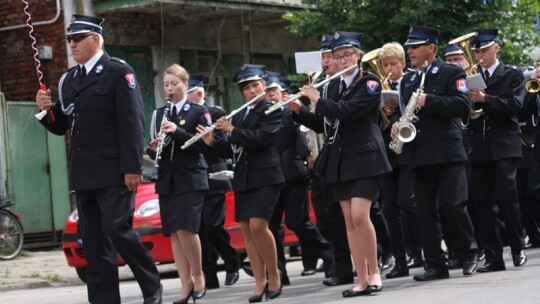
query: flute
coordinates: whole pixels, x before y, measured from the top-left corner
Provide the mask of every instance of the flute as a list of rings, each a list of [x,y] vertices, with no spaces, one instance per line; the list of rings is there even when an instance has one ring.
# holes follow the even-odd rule
[[[197,134],[184,143],[181,147],[182,150],[184,150],[190,146],[215,129],[216,127],[215,122],[213,125],[207,128],[204,132],[200,133]],[[252,99],[237,109],[232,111],[230,114],[225,117],[228,120],[241,111],[245,108],[251,105],[257,101],[261,98],[265,96],[265,93],[263,92]]]
[[[278,109],[297,99],[301,96],[301,92],[299,92],[288,99],[280,103],[277,103],[269,108],[264,114],[268,115],[272,113]],[[336,78],[357,67],[359,65],[354,65],[352,66],[347,68],[329,77],[324,80],[313,85],[315,87],[313,88],[318,88]]]

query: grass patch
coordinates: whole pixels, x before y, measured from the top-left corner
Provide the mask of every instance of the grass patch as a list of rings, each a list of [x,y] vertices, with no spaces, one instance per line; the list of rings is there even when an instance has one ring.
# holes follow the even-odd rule
[[[33,272],[32,274],[24,276],[22,277],[28,278],[32,278],[45,280],[49,282],[57,282],[61,279],[60,278],[57,274],[42,274],[39,272]]]

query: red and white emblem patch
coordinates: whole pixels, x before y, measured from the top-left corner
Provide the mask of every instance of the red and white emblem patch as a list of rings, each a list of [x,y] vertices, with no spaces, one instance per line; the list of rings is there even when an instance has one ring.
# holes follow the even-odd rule
[[[376,81],[372,80],[368,80],[366,84],[367,88],[368,95],[369,94],[373,94],[377,93],[379,87],[379,83]]]
[[[126,78],[129,87],[133,89],[135,89],[136,85],[136,82],[135,75],[131,73],[125,75],[125,80]]]
[[[459,79],[455,81],[456,87],[459,91],[466,93],[469,91],[468,86],[466,79]]]
[[[205,113],[204,116],[207,122],[208,126],[211,126],[212,125],[212,121],[210,113]]]

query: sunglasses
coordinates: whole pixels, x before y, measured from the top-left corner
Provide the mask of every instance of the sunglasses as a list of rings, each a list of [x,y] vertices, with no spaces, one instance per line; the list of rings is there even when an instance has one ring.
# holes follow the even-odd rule
[[[83,34],[78,34],[67,36],[67,38],[66,38],[68,43],[71,43],[71,41],[78,43],[90,36],[94,35],[94,33],[87,33]]]
[[[406,47],[409,49],[416,49],[420,47],[421,46],[425,46],[429,44],[418,44],[416,45],[411,45]]]

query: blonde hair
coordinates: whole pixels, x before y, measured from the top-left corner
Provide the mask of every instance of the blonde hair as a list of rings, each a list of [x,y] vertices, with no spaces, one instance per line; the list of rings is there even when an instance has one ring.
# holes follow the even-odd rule
[[[183,82],[188,83],[189,79],[189,75],[186,69],[183,67],[177,64],[174,64],[170,66],[165,70],[164,75],[170,74],[176,76],[182,80]]]
[[[390,57],[396,57],[400,59],[401,60],[405,60],[405,52],[403,47],[400,43],[396,42],[391,42],[383,45],[381,50],[379,53],[379,60],[383,60]]]

